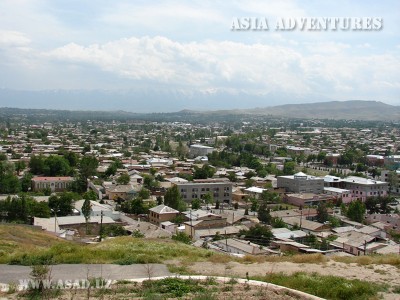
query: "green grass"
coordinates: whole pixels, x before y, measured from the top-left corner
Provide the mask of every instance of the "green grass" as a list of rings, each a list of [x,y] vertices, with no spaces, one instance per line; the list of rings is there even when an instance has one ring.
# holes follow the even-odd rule
[[[137,263],[160,263],[168,260],[175,259],[182,261],[198,261],[207,260],[215,254],[207,249],[198,248],[178,242],[170,240],[150,239],[145,239],[135,238],[128,236],[110,239],[98,244],[93,244],[87,245],[69,241],[65,241],[41,231],[35,230],[28,227],[12,226],[8,226],[0,225],[0,263],[7,264],[30,265],[45,263],[64,263],[68,264],[91,263],[113,263],[123,265]]]
[[[291,275],[287,275],[283,273],[275,273],[260,277],[251,278],[258,280],[268,282],[279,285],[298,290],[323,298],[337,300],[365,300],[370,299],[373,297],[377,297],[378,292],[387,290],[387,287],[382,285],[365,281],[355,280],[351,280],[335,276],[324,276],[314,273],[297,272]]]

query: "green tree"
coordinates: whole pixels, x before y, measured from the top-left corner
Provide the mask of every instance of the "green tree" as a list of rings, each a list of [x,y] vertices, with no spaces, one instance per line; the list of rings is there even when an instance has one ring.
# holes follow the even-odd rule
[[[360,201],[361,200],[355,200],[357,201],[353,201],[348,205],[347,212],[347,216],[350,220],[361,223],[364,219],[364,215],[366,211],[366,209],[365,204]]]
[[[293,175],[295,172],[295,166],[296,166],[295,162],[291,161],[287,161],[289,162],[285,162],[284,165],[283,171],[284,175]]]
[[[64,192],[59,195],[51,195],[49,198],[49,202],[48,202],[50,209],[58,215],[56,216],[66,216],[72,214],[73,204],[76,199],[76,197],[74,193],[70,192]],[[79,199],[79,194],[78,197]]]
[[[265,226],[260,224],[256,224],[248,230],[241,230],[239,233],[240,236],[244,235],[245,239],[258,244],[264,245],[268,245],[270,241],[273,237],[273,235],[271,231],[268,227]]]
[[[85,199],[81,209],[82,213],[85,218],[86,228],[86,234],[88,234],[88,221],[90,220],[90,216],[92,211],[91,203],[89,199]]]
[[[195,165],[195,170],[193,176],[194,179],[205,179],[213,177],[214,173],[215,173],[215,169],[207,164],[206,164],[199,168],[196,166]]]
[[[259,206],[258,211],[258,219],[259,219],[261,223],[270,224],[271,224],[272,218],[270,214],[270,210],[267,206],[265,202],[264,202]]]
[[[84,198],[82,199],[92,200],[94,201],[98,199],[96,192],[92,191],[94,190],[90,190],[86,192],[85,192],[82,197]]]
[[[26,168],[26,165],[24,161],[18,161],[16,162],[15,163],[15,169],[18,175],[20,175],[20,172]]]
[[[128,174],[124,173],[122,174],[117,178],[116,182],[121,185],[125,185],[129,183],[130,181],[130,176]]]
[[[37,155],[32,155],[30,159],[29,165],[30,171],[33,174],[37,175],[42,174],[44,173],[45,159],[42,155],[36,156]]]
[[[94,156],[90,155],[89,156],[85,156],[80,160],[79,165],[79,172],[83,179],[87,180],[87,179],[96,174],[96,171],[99,164],[98,160]]]
[[[325,203],[320,203],[317,208],[317,221],[321,223],[324,223],[329,220],[328,219],[329,217],[327,208]]]
[[[20,179],[21,189],[22,192],[28,192],[31,186],[31,181],[33,177],[33,175],[29,172],[25,172],[22,178]]]
[[[200,209],[201,205],[201,204],[200,200],[196,198],[197,199],[192,200],[191,204],[191,208],[194,210]]]
[[[165,195],[164,198],[164,204],[170,207],[180,211],[184,211],[186,208],[186,204],[184,203],[180,194],[177,186],[175,185],[172,186],[172,187],[167,190]]]
[[[208,207],[208,205],[213,203],[214,201],[213,195],[209,192],[210,193],[205,194],[202,199],[203,199],[203,201],[205,202],[207,209]]]

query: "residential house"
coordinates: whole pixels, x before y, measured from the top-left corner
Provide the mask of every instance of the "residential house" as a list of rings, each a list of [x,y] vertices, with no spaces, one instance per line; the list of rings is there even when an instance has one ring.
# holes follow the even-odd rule
[[[164,222],[169,221],[171,221],[177,217],[180,213],[179,211],[165,205],[162,204],[157,206],[150,209],[149,210],[149,221],[154,224],[159,225]]]

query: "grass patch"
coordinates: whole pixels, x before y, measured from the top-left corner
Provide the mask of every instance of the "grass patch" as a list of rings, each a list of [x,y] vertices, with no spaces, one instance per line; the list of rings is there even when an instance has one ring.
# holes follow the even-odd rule
[[[189,293],[200,292],[206,290],[201,285],[199,281],[190,279],[186,280],[178,278],[171,277],[155,281],[151,281],[151,280],[143,282],[143,286],[145,290],[144,293],[164,294],[168,296],[175,297],[181,297]]]
[[[335,276],[324,276],[314,273],[297,272],[291,275],[287,275],[283,273],[275,273],[260,277],[254,277],[253,279],[264,281],[302,291],[323,298],[337,300],[366,300],[377,296],[378,292],[386,290],[386,287],[375,283],[357,280],[351,280]]]
[[[133,238],[129,236],[119,237],[104,241],[98,244],[92,244],[88,245],[69,241],[65,241],[41,231],[35,230],[26,226],[22,229],[18,226],[6,225],[0,225],[0,263],[5,264],[30,265],[34,265],[46,263],[59,264],[59,263],[72,264],[111,263],[126,265],[137,263],[141,264],[148,263],[160,263],[167,260],[174,259],[185,261],[223,261],[225,255],[217,254],[202,248],[196,248],[192,246],[169,240]]]

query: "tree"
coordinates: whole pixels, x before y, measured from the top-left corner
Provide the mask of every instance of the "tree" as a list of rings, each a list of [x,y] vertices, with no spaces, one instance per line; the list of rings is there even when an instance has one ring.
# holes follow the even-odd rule
[[[208,193],[203,196],[203,201],[205,202],[207,209],[208,207],[208,205],[213,203],[214,201],[213,195],[210,192]]]
[[[26,171],[21,179],[20,178],[21,190],[23,192],[28,192],[31,186],[31,181],[33,177],[33,175],[31,173],[27,172]]]
[[[289,162],[285,162],[284,165],[283,171],[284,175],[293,175],[295,171],[295,166],[296,166],[295,162],[291,161],[287,161]]]
[[[164,204],[170,207],[180,211],[184,211],[186,208],[186,204],[184,203],[180,194],[177,186],[175,185],[172,186],[172,187],[167,190],[165,195],[164,198]]]
[[[150,197],[150,191],[148,189],[144,188],[143,188],[139,191],[138,196],[138,197],[142,199],[142,200],[149,199]]]
[[[45,160],[43,156],[42,155],[36,156],[37,155],[32,155],[30,159],[29,165],[30,171],[31,173],[36,175],[41,174],[43,174],[44,166],[45,166],[44,162]]]
[[[96,170],[98,166],[99,163],[95,156],[90,155],[88,156],[84,156],[81,160],[79,164],[79,172],[83,179],[87,180],[90,177],[95,175],[96,174]]]
[[[81,209],[82,213],[83,214],[85,218],[86,228],[86,234],[88,234],[88,222],[90,218],[91,212],[92,212],[91,203],[89,199],[85,199]]]
[[[262,224],[263,223],[270,224],[272,220],[272,218],[270,214],[270,211],[265,202],[263,202],[258,209],[258,218]]]
[[[16,169],[18,176],[20,173],[20,172],[26,168],[26,165],[24,161],[19,161],[15,162],[15,171]]]
[[[205,179],[213,177],[213,176],[215,172],[214,168],[210,166],[207,164],[206,164],[199,168],[195,166],[195,170],[193,176],[194,179]]]
[[[86,200],[86,199],[95,201],[98,198],[96,192],[92,191],[94,190],[90,190],[86,192],[85,192],[82,197]]]
[[[261,198],[264,202],[269,203],[279,203],[281,199],[280,200],[279,194],[275,192],[271,192],[267,190],[264,190],[261,195]]]
[[[201,203],[199,199],[197,198],[193,200],[192,200],[191,204],[191,208],[194,210],[200,209],[201,205]]]
[[[328,219],[329,217],[327,208],[325,203],[320,203],[317,208],[317,221],[321,223],[324,223],[329,220]]]
[[[364,215],[366,211],[366,209],[365,204],[360,201],[361,200],[357,200],[350,203],[347,209],[347,217],[351,220],[357,222],[362,222],[364,219]]]
[[[394,188],[395,189],[399,185],[399,181],[397,173],[394,171],[390,171],[388,174],[389,192],[390,194]]]
[[[70,174],[71,170],[71,168],[68,161],[64,157],[56,155],[51,155],[44,160],[43,174],[47,176],[65,176]]]
[[[122,174],[117,178],[116,182],[121,185],[125,185],[129,183],[130,181],[130,176],[128,174],[124,173]]]
[[[265,226],[260,224],[256,224],[248,230],[241,230],[239,233],[240,236],[244,235],[245,239],[262,245],[268,245],[270,241],[273,237],[273,235],[271,231],[268,227]]]
[[[49,197],[49,201],[48,204],[50,208],[54,212],[59,216],[66,216],[71,214],[72,212],[73,207],[73,203],[76,199],[74,193],[68,192],[64,192],[59,195],[53,195]]]

